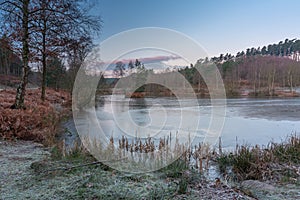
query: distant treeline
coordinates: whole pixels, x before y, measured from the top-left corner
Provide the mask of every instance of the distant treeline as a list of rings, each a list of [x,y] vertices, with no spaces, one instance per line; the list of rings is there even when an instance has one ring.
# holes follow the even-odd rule
[[[183,68],[178,70],[194,88],[197,93],[204,94],[208,94],[207,86],[203,78],[199,73],[197,68],[205,67],[209,67],[209,65],[216,65],[220,72],[225,86],[226,92],[228,96],[238,96],[245,90],[249,91],[249,95],[258,96],[272,96],[277,95],[277,91],[288,88],[289,92],[293,93],[296,87],[300,87],[300,40],[297,39],[281,41],[277,44],[271,44],[266,46],[255,48],[249,48],[245,51],[239,52],[234,56],[228,53],[226,55],[222,54],[218,57],[199,59],[196,64]]]
[[[256,47],[248,48],[244,51],[238,52],[235,56],[229,53],[225,54],[220,54],[220,56],[218,57],[213,57],[212,56],[211,61],[216,62],[222,62],[237,58],[248,56],[252,56],[261,55],[265,56],[266,55],[272,56],[289,57],[295,60],[299,61],[300,59],[300,54],[299,56],[300,48],[300,41],[299,39],[295,39],[289,40],[291,39],[285,39],[285,42],[281,41],[277,44],[270,44],[266,46],[255,48]]]
[[[9,82],[9,80],[0,80],[0,84],[4,84],[4,83],[8,86],[16,87],[16,80],[21,79],[22,73],[22,62],[18,55],[14,52],[11,43],[7,37],[4,34],[0,40],[0,75],[4,75],[11,79],[13,75],[15,78]],[[71,81],[70,74],[63,63],[62,60],[57,57],[49,57],[46,62],[47,62],[48,69],[46,73],[46,86],[56,89],[62,88],[64,89],[68,89],[72,86]],[[41,69],[37,66],[37,72],[30,70],[29,76],[28,78],[30,82],[40,86],[42,80],[42,76]]]
[[[236,96],[241,94],[242,90],[249,90],[253,96],[271,96],[276,95],[276,90],[284,88],[288,88],[291,93],[295,88],[300,86],[300,64],[299,60],[300,44],[300,40],[295,39],[291,40],[287,39],[285,41],[265,46],[261,48],[249,48],[245,51],[239,52],[234,56],[230,54],[222,54],[218,57],[200,59],[194,64],[178,70],[192,86],[197,93],[204,95],[208,94],[206,84],[203,78],[199,73],[197,68],[202,67],[209,67],[209,65],[216,65],[220,72],[226,89],[227,95],[232,96]],[[117,82],[119,77],[126,77],[129,75],[137,80],[137,85],[142,85],[150,74],[153,75],[154,71],[146,69],[142,62],[137,59],[128,63],[117,62],[114,71],[115,78],[105,79],[101,78],[99,84],[102,88],[114,87]],[[47,71],[46,86],[56,88],[71,88],[70,80],[76,75],[72,71],[67,69],[62,60],[57,57],[49,57],[47,61],[48,70]],[[18,56],[14,54],[4,36],[0,41],[0,74],[13,75],[20,76],[21,70],[21,62]],[[147,86],[142,86],[137,89],[138,92],[148,91],[152,91],[151,94],[156,95],[168,93],[166,89],[157,85],[149,85]],[[167,76],[170,81],[176,79],[172,71],[168,70],[162,73]],[[159,80],[164,79],[161,74],[151,78]],[[183,85],[177,81],[174,87],[180,87]]]
[[[282,90],[284,88],[288,88],[290,92],[294,92],[295,87],[300,87],[300,62],[286,57],[282,57],[267,55],[266,56],[260,55],[256,55],[254,56],[249,56],[241,57],[221,62],[213,63],[216,64],[220,72],[226,89],[227,95],[232,96],[237,96],[245,89],[250,91],[251,95],[256,96],[272,96],[276,95],[276,89]],[[193,66],[179,70],[193,86],[198,85],[200,89],[204,83],[203,79],[197,70],[197,68],[214,64],[211,62],[199,62]]]
[[[2,38],[0,38],[0,74],[8,75],[21,76],[22,70],[22,63],[20,59],[13,51],[7,37],[6,36],[2,36]]]

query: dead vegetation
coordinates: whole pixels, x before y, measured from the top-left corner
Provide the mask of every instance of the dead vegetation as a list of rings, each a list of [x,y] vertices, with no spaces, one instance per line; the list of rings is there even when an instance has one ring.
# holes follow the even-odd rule
[[[14,102],[16,93],[15,90],[6,90],[0,91],[0,138],[8,140],[20,139],[25,140],[30,140],[39,142],[43,142],[45,144],[50,144],[53,142],[57,126],[59,121],[67,112],[62,112],[63,109],[69,110],[67,108],[70,104],[70,96],[67,92],[61,91],[57,91],[50,89],[47,90],[46,99],[44,102],[40,99],[41,93],[42,92],[38,89],[27,90],[25,101],[26,109],[23,110],[13,109],[10,108]]]
[[[229,175],[231,170],[234,173],[231,176],[235,179],[240,181],[253,179],[251,180],[271,181],[279,183],[287,182],[299,184],[300,182],[300,136],[295,134],[288,137],[284,142],[280,143],[271,143],[265,148],[258,145],[252,147],[245,145],[237,146],[235,153],[229,153],[219,156],[218,163],[221,173],[222,171],[225,175]]]

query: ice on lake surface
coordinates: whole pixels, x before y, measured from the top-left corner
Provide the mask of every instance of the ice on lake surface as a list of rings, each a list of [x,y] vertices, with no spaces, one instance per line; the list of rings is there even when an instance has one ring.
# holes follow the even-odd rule
[[[130,137],[140,136],[145,138],[149,136],[157,138],[178,132],[178,136],[187,139],[189,133],[191,137],[195,137],[193,143],[197,143],[202,141],[211,122],[212,105],[209,99],[202,99],[196,100],[190,99],[186,99],[178,101],[176,98],[153,98],[131,99],[121,96],[98,96],[96,100],[96,117],[102,131],[108,139],[112,135],[117,138],[123,135]],[[238,98],[240,99],[227,99],[226,107],[226,111],[223,115],[225,122],[221,133],[223,148],[231,148],[235,146],[237,136],[239,144],[260,145],[266,145],[271,141],[279,142],[283,140],[290,134],[300,132],[300,98],[271,99]],[[90,128],[90,134],[99,134],[94,130]],[[82,117],[83,122],[86,117]]]

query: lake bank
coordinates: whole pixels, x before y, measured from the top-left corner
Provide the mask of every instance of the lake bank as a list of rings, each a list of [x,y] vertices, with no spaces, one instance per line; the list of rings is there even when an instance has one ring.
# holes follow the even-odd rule
[[[75,154],[70,157],[59,160],[52,159],[49,150],[36,143],[19,141],[14,143],[8,142],[0,141],[0,156],[1,168],[0,172],[1,182],[1,197],[5,199],[22,199],[26,198],[35,199],[78,199],[82,198],[89,199],[151,199],[155,198],[170,199],[206,199],[210,198],[217,199],[251,199],[242,193],[222,183],[217,185],[213,181],[208,181],[201,175],[184,168],[186,175],[181,174],[183,169],[171,168],[156,172],[141,174],[129,174],[116,171],[100,164],[79,167],[71,169],[71,167],[94,161],[89,156],[81,157]],[[12,171],[6,171],[9,167]]]
[[[222,175],[234,185],[238,183],[238,186],[244,193],[249,195],[258,199],[291,199],[293,198],[298,199],[300,196],[300,151],[300,134],[293,134],[280,143],[269,142],[269,143],[266,147],[257,145],[253,146],[247,145],[237,145],[235,151],[228,152],[220,154],[217,158],[217,165]]]
[[[292,175],[285,174],[284,178],[279,182],[267,180],[247,180],[239,182],[233,182],[222,176],[214,180],[210,180],[201,174],[196,170],[185,167],[180,160],[163,169],[150,173],[134,174],[119,172],[98,162],[84,151],[78,152],[74,152],[64,157],[57,152],[55,148],[46,148],[39,144],[29,141],[18,141],[14,142],[6,141],[0,141],[0,186],[1,198],[6,199],[79,199],[83,198],[88,199],[152,199],[156,198],[165,199],[225,199],[240,199],[244,200],[265,199],[295,199],[299,198],[299,183],[300,179],[298,174],[297,183]]]
[[[220,182],[208,179],[197,171],[187,168],[176,162],[168,168],[153,173],[139,174],[122,173],[101,164],[90,164],[88,163],[98,162],[83,150],[71,152],[63,156],[59,144],[51,148],[46,148],[37,143],[20,141],[14,142],[0,141],[0,149],[1,177],[1,194],[4,199],[23,199],[24,197],[36,199],[73,199],[85,198],[88,199],[135,199],[139,198],[148,199],[158,198],[173,199],[237,199],[252,199],[253,191],[247,195],[247,191],[238,187],[229,185],[226,180],[220,177]],[[297,199],[297,185],[288,182],[282,186],[271,183],[265,187],[267,188],[272,186],[276,188],[272,192],[274,197],[289,199]],[[252,189],[258,186],[258,182],[250,183],[244,182],[244,187]],[[264,196],[259,197],[267,199],[270,193]],[[31,93],[32,98],[39,98]],[[261,191],[262,195],[264,195],[266,191]],[[7,169],[13,169],[10,173]],[[58,100],[53,100],[54,104]],[[285,191],[288,186],[289,190]],[[1,106],[5,105],[1,102]]]
[[[288,87],[275,87],[272,91],[268,88],[254,89],[250,86],[246,85],[242,85],[234,90],[230,90],[225,88],[227,98],[245,98],[249,97],[258,98],[283,98],[300,97],[300,88],[296,87],[292,89]],[[128,98],[147,98],[151,97],[155,98],[156,97],[175,97],[174,93],[181,96],[181,97],[186,96],[188,97],[191,96],[190,91],[187,93],[183,92],[187,89],[183,88],[172,91],[164,87],[159,87],[160,89],[156,91],[150,90],[145,89],[144,91],[126,92],[125,88],[123,89],[119,88],[119,89],[107,87],[105,88],[97,88],[97,95],[110,95],[115,94],[120,95],[120,94],[124,95]],[[207,88],[203,88],[193,87],[194,94],[198,98],[210,98],[210,93]]]

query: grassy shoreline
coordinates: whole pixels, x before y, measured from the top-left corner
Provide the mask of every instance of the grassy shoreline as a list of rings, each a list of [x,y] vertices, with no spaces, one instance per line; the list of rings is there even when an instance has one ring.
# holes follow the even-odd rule
[[[231,173],[231,178],[238,181],[249,180],[270,181],[278,183],[292,183],[300,185],[300,136],[295,133],[287,137],[285,141],[278,143],[271,142],[264,148],[258,145],[253,146],[249,146],[245,145],[237,146],[235,151],[223,154],[218,156],[217,161],[221,173],[222,173],[227,175]]]
[[[273,179],[244,180],[235,180],[234,184],[225,177],[219,177],[215,180],[208,180],[203,173],[198,170],[187,165],[185,160],[179,159],[167,166],[157,171],[153,172],[137,174],[120,172],[95,160],[85,149],[79,146],[77,150],[63,156],[61,151],[54,150],[54,148],[46,148],[36,143],[28,141],[19,141],[15,142],[5,141],[0,141],[0,162],[5,164],[1,165],[0,176],[2,180],[0,190],[4,199],[10,198],[21,199],[25,197],[33,199],[142,199],[254,199],[297,199],[299,196],[299,182],[294,182],[294,179],[285,179],[283,174],[283,178],[278,182]],[[294,148],[297,143],[298,146],[298,138],[295,144],[295,139],[288,140],[287,143],[278,144],[280,149]],[[244,147],[241,146],[236,154],[232,153],[238,158],[247,159],[244,155]],[[257,155],[258,152],[257,147],[250,148],[248,153]],[[282,170],[287,166],[297,166],[290,163],[286,166],[285,160],[281,161]],[[225,153],[217,156],[220,158],[229,155]],[[235,165],[244,163],[237,159]],[[250,186],[246,186],[247,181],[252,181]],[[14,170],[7,171],[8,167]]]
[[[239,146],[235,152],[222,153],[204,145],[194,147],[174,145],[182,156],[169,165],[157,171],[149,173],[135,174],[120,172],[99,162],[88,153],[86,149],[79,145],[70,152],[66,153],[62,143],[54,143],[60,121],[70,113],[70,97],[68,93],[51,90],[47,90],[47,100],[43,102],[39,101],[40,90],[28,90],[26,102],[27,106],[26,110],[12,110],[8,108],[14,101],[14,91],[6,90],[0,91],[1,130],[0,135],[4,141],[0,139],[0,162],[5,164],[1,166],[0,175],[2,180],[0,189],[4,199],[9,198],[20,199],[24,197],[38,199],[138,199],[252,199],[252,197],[260,199],[276,198],[295,199],[299,197],[300,175],[300,136],[292,135],[285,141],[279,144],[271,143],[266,149],[258,146],[251,147],[243,145]],[[139,140],[129,145],[125,138],[120,141],[111,138],[111,142],[115,142],[115,148],[130,153],[135,152],[159,152],[168,151],[168,138],[161,139],[156,150],[151,143]],[[215,164],[223,176],[218,177],[214,180],[208,180],[204,172],[209,169],[208,164]],[[266,188],[276,188],[270,191],[263,190],[262,192],[255,188],[259,183],[267,184]],[[245,186],[246,181],[254,181],[250,188]],[[35,141],[44,144],[47,148],[30,141]],[[14,169],[9,173],[8,168]],[[31,140],[26,143],[22,140]],[[285,193],[287,187],[289,192]],[[177,141],[173,137],[172,141]]]

